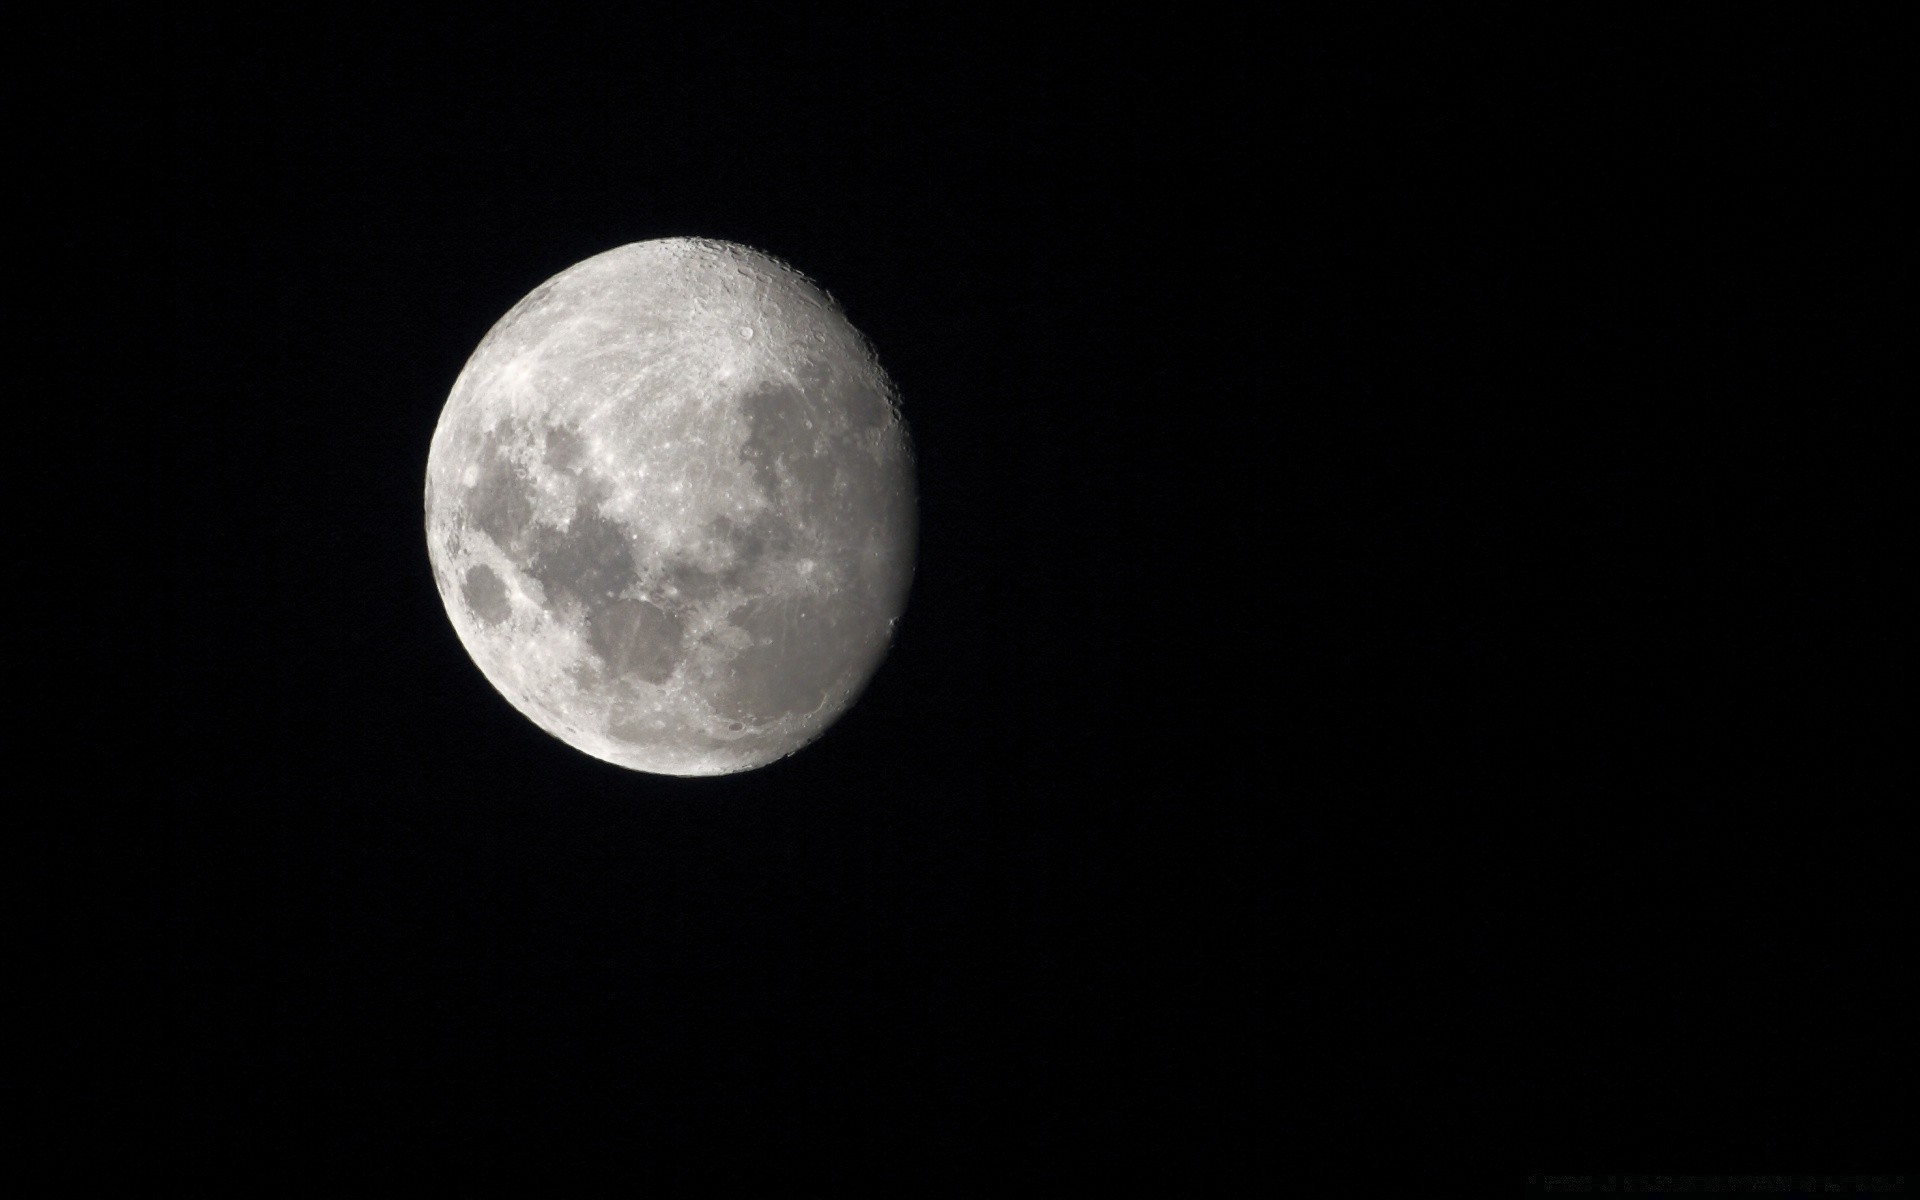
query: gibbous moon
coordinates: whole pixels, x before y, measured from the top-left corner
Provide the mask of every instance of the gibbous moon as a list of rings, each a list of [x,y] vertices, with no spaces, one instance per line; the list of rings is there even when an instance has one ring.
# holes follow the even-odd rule
[[[459,374],[431,440],[425,492],[426,531],[434,577],[455,631],[488,681],[537,726],[584,753],[632,769],[670,775],[720,775],[763,766],[818,738],[854,701],[886,653],[912,577],[918,520],[912,454],[895,391],[867,343],[824,291],[788,265],[743,245],[676,237],[632,244],[588,258],[537,287],[491,329]]]

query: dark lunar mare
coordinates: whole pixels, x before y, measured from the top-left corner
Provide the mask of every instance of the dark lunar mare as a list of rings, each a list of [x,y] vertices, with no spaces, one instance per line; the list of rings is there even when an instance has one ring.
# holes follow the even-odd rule
[[[504,584],[490,567],[482,564],[468,568],[462,584],[462,598],[477,618],[488,624],[496,624],[507,619],[510,614],[510,607]]]
[[[571,598],[594,612],[607,606],[638,581],[628,534],[618,523],[605,517],[588,505],[577,506],[565,530],[541,523],[530,537],[531,554],[525,570],[547,589],[552,600]]]
[[[477,458],[478,478],[466,497],[465,512],[469,523],[486,534],[517,565],[524,565],[528,550],[526,536],[534,524],[533,488],[525,473],[511,458],[508,449],[520,426],[510,419],[485,432]]]
[[[884,599],[867,567],[865,552],[873,530],[891,528],[891,483],[869,458],[858,436],[884,423],[888,410],[884,397],[869,387],[832,381],[813,363],[800,373],[807,390],[780,384],[766,384],[741,399],[750,432],[742,452],[773,512],[807,514],[806,521],[763,520],[745,528],[723,528],[747,565],[771,559],[791,570],[801,555],[817,559],[823,593],[754,586],[751,578],[740,581],[752,598],[734,616],[734,623],[754,639],[730,664],[715,699],[718,710],[740,720],[763,722],[814,711],[847,676],[849,646],[876,657],[885,637]]]
[[[565,528],[535,520],[533,484],[504,448],[515,426],[506,422],[507,438],[495,429],[486,434],[478,481],[468,496],[467,519],[500,546],[510,559],[546,590],[550,607],[577,605],[583,612],[588,640],[612,676],[631,675],[657,684],[669,678],[685,652],[681,617],[658,604],[622,597],[640,581],[627,531],[588,502],[577,505]],[[544,454],[547,464],[582,478],[582,494],[592,498],[611,490],[604,480],[579,475],[585,444],[576,431],[555,426],[544,433]],[[463,598],[477,618],[490,624],[504,620],[509,611],[504,585],[488,567],[471,568],[463,587]]]
[[[592,609],[587,619],[588,641],[614,676],[632,675],[656,684],[668,680],[679,664],[684,636],[679,616],[645,600],[620,599]]]

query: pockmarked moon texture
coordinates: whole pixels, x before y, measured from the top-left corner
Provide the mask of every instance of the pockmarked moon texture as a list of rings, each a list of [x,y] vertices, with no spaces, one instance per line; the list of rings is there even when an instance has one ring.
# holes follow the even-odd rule
[[[853,703],[886,653],[909,591],[918,529],[912,454],[896,391],[867,343],[823,290],[790,266],[746,246],[675,237],[626,245],[584,260],[537,287],[494,325],[459,374],[432,438],[426,481],[426,526],[433,576],[458,636],[489,682],[540,728],[589,755],[629,768],[674,776],[721,775],[766,765],[815,739]]]

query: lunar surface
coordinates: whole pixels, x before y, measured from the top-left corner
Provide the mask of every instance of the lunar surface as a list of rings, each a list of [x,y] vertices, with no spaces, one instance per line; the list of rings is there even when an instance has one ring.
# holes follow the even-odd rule
[[[674,775],[719,775],[766,765],[815,739],[855,701],[886,652],[912,578],[917,519],[911,447],[895,391],[867,343],[824,291],[785,263],[743,246],[701,239],[667,239],[627,245],[587,259],[535,288],[491,329],[460,373],[432,438],[426,481],[426,527],[433,575],[457,634],[489,682],[540,728],[589,755],[635,770]]]

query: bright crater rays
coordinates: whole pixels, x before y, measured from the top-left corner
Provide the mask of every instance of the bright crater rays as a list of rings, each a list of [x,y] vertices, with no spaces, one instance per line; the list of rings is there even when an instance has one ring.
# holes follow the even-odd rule
[[[885,654],[912,576],[917,520],[911,449],[894,390],[866,342],[819,287],[785,264],[747,247],[700,239],[667,239],[624,246],[581,262],[533,290],[487,334],[457,379],[432,439],[426,483],[426,526],[433,573],[455,630],[486,678],[533,723],[583,752],[632,769],[675,775],[719,775],[765,765],[818,737],[854,700]]]

